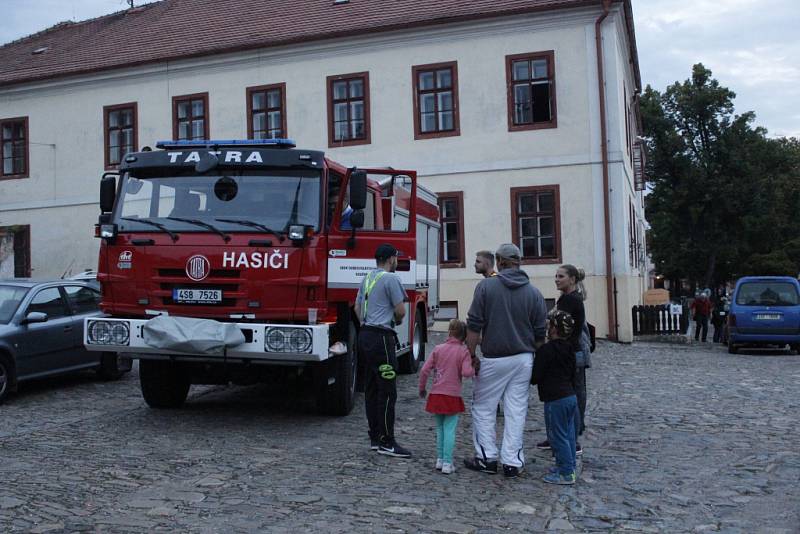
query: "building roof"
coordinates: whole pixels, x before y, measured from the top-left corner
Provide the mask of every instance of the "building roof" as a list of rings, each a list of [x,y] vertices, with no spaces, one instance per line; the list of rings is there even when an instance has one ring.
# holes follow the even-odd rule
[[[264,0],[162,0],[82,22],[63,22],[43,31],[0,47],[0,87],[29,82],[194,57],[417,27],[565,8],[602,5],[599,0]],[[632,18],[626,16],[626,22],[632,35]],[[630,0],[624,0],[627,16],[630,8]]]

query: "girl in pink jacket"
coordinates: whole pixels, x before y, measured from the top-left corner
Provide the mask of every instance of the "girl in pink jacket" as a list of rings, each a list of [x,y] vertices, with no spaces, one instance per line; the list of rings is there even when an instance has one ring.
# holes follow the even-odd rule
[[[454,473],[453,456],[459,413],[464,412],[464,404],[461,395],[463,377],[473,377],[475,372],[472,366],[470,354],[464,343],[466,336],[466,323],[453,318],[449,324],[449,337],[445,343],[437,346],[426,361],[420,373],[419,384],[419,396],[424,399],[427,394],[426,388],[429,375],[434,372],[433,385],[426,404],[426,411],[435,415],[437,438],[437,453],[436,468],[446,474]]]

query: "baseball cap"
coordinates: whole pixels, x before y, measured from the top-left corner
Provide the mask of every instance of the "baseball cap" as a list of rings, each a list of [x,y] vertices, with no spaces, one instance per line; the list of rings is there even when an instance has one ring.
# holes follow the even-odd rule
[[[495,253],[498,257],[515,261],[520,263],[521,259],[521,252],[519,248],[515,244],[509,243],[505,243],[500,245],[497,249]]]
[[[390,244],[385,243],[378,246],[375,253],[375,259],[380,261],[384,261],[389,258],[393,256],[399,256],[400,254],[396,248]]]

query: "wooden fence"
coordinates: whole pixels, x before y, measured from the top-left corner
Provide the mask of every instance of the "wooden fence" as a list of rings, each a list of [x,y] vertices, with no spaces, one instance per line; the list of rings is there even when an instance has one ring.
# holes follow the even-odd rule
[[[670,335],[683,334],[687,331],[688,325],[688,311],[684,308],[682,314],[673,314],[671,305],[667,304],[665,305],[650,305],[646,306],[642,305],[633,306],[632,311],[633,327],[634,335],[638,336],[643,335]]]

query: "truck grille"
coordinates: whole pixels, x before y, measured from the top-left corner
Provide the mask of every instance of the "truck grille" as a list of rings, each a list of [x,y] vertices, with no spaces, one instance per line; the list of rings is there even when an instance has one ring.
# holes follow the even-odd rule
[[[195,282],[187,278],[185,270],[181,269],[162,268],[157,270],[157,276],[151,281],[158,285],[154,292],[156,297],[160,299],[163,305],[174,305],[173,294],[173,289],[178,288],[207,289],[220,289],[223,293],[222,302],[214,304],[192,304],[192,306],[235,306],[246,297],[246,292],[241,290],[240,270],[215,269],[211,270],[208,277],[201,282]]]

